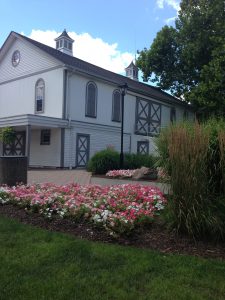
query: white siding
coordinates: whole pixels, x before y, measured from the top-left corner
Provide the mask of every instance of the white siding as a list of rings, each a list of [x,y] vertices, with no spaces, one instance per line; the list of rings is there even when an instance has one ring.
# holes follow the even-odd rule
[[[93,80],[96,84],[98,89],[97,104],[97,117],[95,118],[86,117],[85,114],[86,90],[86,86],[90,79],[77,74],[74,74],[69,76],[68,89],[68,96],[67,117],[77,121],[90,123],[91,124],[100,124],[104,126],[114,126],[112,127],[118,128],[118,139],[115,140],[116,135],[108,132],[107,127],[104,127],[104,133],[89,131],[91,130],[81,131],[81,133],[88,133],[93,135],[92,141],[90,146],[91,148],[91,156],[95,152],[106,148],[107,144],[113,144],[118,151],[120,150],[120,131],[121,123],[115,122],[112,121],[112,96],[113,92],[117,87],[97,80]],[[149,140],[149,150],[151,154],[155,152],[154,138],[134,134],[136,113],[136,97],[138,96],[144,99],[155,102],[160,102],[154,99],[136,94],[136,95],[128,92],[125,97],[124,110],[124,132],[129,135],[129,151],[136,153],[137,149],[137,142]],[[172,105],[160,103],[161,105],[161,128],[168,126],[170,123],[170,113]],[[174,106],[176,109],[177,120],[183,120],[184,107]],[[75,155],[75,146],[73,143],[70,156],[74,159]],[[75,133],[80,131],[77,129],[73,131],[71,140],[75,141]],[[68,148],[70,144],[69,138],[67,134],[66,147]],[[71,159],[67,156],[65,160],[68,163]],[[68,149],[64,153],[69,153]],[[189,115],[192,119],[190,112]]]
[[[3,59],[0,64],[0,83],[23,76],[29,75],[33,73],[42,71],[47,69],[56,67],[59,63],[53,58],[31,44],[27,42],[22,40],[16,39],[15,41]],[[20,62],[15,68],[12,64],[12,55],[15,50],[20,50]]]
[[[26,114],[35,114],[35,85],[38,79],[42,78],[45,83],[45,94],[44,113],[40,114],[44,116],[57,117],[62,118],[63,88],[63,69],[57,69],[52,71],[44,72],[41,74],[35,75],[21,79],[2,84],[0,84],[0,118],[4,117],[11,116]]]
[[[51,138],[50,145],[40,145],[41,134],[41,130],[32,130],[31,133],[31,138],[30,159],[30,166],[36,166],[40,167],[47,166],[56,167],[60,167],[60,161],[61,153],[60,155],[61,147],[61,130],[59,129],[51,129]]]
[[[97,152],[107,148],[107,146],[113,145],[116,151],[120,151],[120,131],[117,132],[102,126],[102,128],[94,129],[93,126],[88,127],[81,124],[66,130],[65,131],[65,146],[64,167],[75,167],[76,161],[76,142],[77,134],[90,134],[90,158]],[[130,152],[130,136],[126,134],[124,136],[124,152]]]
[[[161,128],[163,128],[169,125],[167,124],[170,124],[170,117],[171,107],[163,105],[161,107]]]
[[[113,126],[120,127],[120,123],[114,122],[112,120],[112,96],[113,92],[116,88],[116,86],[106,84],[96,80],[93,80],[97,86],[98,91],[97,96],[97,118],[85,117],[86,90],[86,86],[90,79],[78,75],[74,75],[69,78],[68,89],[69,87],[68,96],[69,100],[68,101],[67,114],[74,120],[101,124]]]

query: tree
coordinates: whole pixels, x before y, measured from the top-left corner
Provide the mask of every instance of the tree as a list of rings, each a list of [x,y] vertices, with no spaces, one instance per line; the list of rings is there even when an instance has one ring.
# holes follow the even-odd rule
[[[182,97],[185,101],[190,102],[198,108],[200,112],[219,114],[222,112],[225,114],[225,70],[224,66],[225,62],[225,4],[224,0],[182,0],[180,10],[174,27],[165,26],[159,31],[150,48],[151,49],[143,49],[138,57],[137,64],[143,72],[143,76],[144,80],[149,80],[156,83],[159,87],[165,90],[169,90],[174,95],[178,97]]]

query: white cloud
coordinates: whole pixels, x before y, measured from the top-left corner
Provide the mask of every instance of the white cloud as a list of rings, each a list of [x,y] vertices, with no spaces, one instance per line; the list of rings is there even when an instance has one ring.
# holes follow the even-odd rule
[[[156,2],[158,7],[161,9],[165,8],[164,7],[164,0],[157,0]]]
[[[166,24],[170,24],[170,23],[174,22],[178,15],[178,13],[180,9],[180,1],[178,0],[156,0],[156,5],[157,3],[158,8],[163,9],[164,9],[165,5],[172,7],[176,12],[176,16],[169,18],[168,17],[165,21]]]
[[[172,17],[165,20],[166,24],[170,24],[170,23],[174,22],[177,17],[177,16],[173,17]]]
[[[78,34],[74,32],[68,32],[70,37],[75,40],[73,47],[73,52],[74,56],[81,59],[106,69],[117,73],[124,74],[124,70],[130,63],[134,59],[134,54],[127,52],[121,52],[118,48],[118,43],[110,44],[104,41],[100,38],[96,38],[92,37],[89,33]],[[41,31],[43,30],[35,30],[33,29],[31,33],[28,37],[55,48],[55,43],[54,39],[62,33],[51,30]]]
[[[180,8],[180,3],[179,5],[180,1],[178,0],[156,0],[156,2],[157,6],[161,9],[163,9],[165,5],[171,6],[172,8],[178,12]]]

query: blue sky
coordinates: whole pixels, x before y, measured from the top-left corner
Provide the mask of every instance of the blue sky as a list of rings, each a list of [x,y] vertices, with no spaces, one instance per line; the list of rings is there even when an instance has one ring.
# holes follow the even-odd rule
[[[173,25],[179,6],[180,0],[66,0],[62,1],[56,0],[0,0],[1,13],[0,24],[1,31],[0,40],[0,48],[8,35],[12,30],[47,44],[54,47],[54,39],[65,27],[75,41],[74,50],[74,56],[75,56],[119,73],[123,72],[122,70],[134,56],[136,50],[141,50],[145,47],[149,47],[158,31],[166,24]]]

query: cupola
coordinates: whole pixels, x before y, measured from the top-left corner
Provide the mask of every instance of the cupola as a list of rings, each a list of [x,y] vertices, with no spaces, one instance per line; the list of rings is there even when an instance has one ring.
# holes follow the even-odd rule
[[[133,60],[127,68],[125,68],[126,74],[126,76],[134,80],[138,81],[138,68],[133,62]]]
[[[55,39],[56,43],[56,49],[66,54],[73,56],[73,44],[74,40],[71,38],[69,36],[65,28],[64,30],[60,36]]]

